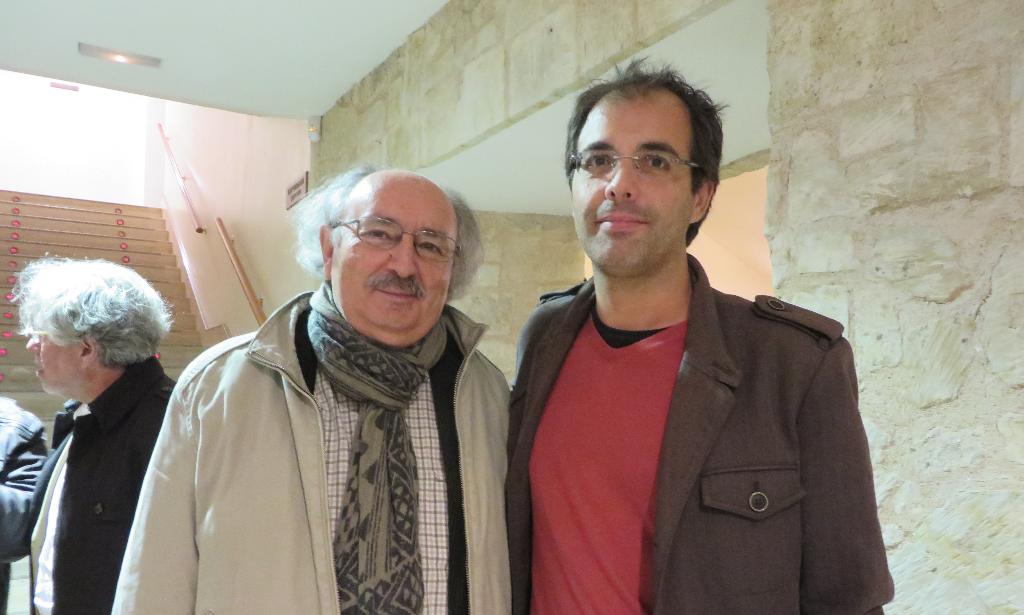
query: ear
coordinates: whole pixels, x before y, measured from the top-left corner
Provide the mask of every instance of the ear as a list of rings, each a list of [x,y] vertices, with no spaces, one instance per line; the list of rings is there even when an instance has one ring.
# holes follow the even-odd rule
[[[85,338],[80,342],[79,356],[82,361],[88,363],[99,362],[99,350],[97,342],[91,338]]]
[[[691,224],[701,220],[707,215],[710,206],[717,189],[717,184],[709,181],[705,181],[693,196],[693,207],[690,222]]]
[[[324,265],[324,280],[331,280],[331,274],[334,246],[331,240],[331,230],[329,226],[325,225],[320,228],[320,241]]]

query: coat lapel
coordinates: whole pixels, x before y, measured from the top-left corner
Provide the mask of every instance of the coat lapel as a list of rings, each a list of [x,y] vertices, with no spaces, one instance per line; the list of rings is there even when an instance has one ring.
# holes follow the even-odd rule
[[[591,280],[582,286],[565,315],[554,322],[548,331],[538,333],[542,338],[531,352],[531,357],[524,357],[523,364],[530,366],[525,378],[518,374],[516,390],[522,390],[526,396],[524,409],[510,461],[510,475],[523,479],[528,486],[528,466],[534,438],[548,398],[566,357],[574,342],[578,332],[589,316],[593,307],[594,299],[593,281]]]
[[[734,405],[734,389],[739,383],[741,375],[727,351],[719,322],[714,295],[703,269],[690,257],[692,288],[685,350],[671,399],[661,451],[656,486],[654,553],[654,595],[656,601],[666,571],[668,559],[682,513],[692,493],[705,459],[714,444]]]
[[[563,314],[553,316],[537,329],[524,331],[519,374],[512,394],[511,413],[509,419],[509,466],[506,484],[507,517],[513,594],[512,599],[513,612],[517,615],[524,615],[529,612],[532,550],[532,498],[529,479],[529,464],[536,433],[550,393],[558,377],[562,365],[575,340],[578,330],[589,316],[593,303],[593,284],[589,282],[582,287]]]

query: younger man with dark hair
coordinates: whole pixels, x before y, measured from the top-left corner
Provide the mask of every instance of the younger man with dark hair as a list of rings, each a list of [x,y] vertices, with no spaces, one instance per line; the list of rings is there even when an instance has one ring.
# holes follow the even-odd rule
[[[768,296],[752,302],[713,290],[700,264],[685,251],[708,212],[718,181],[723,136],[717,105],[670,69],[652,70],[636,62],[610,81],[592,86],[580,96],[570,124],[565,158],[577,234],[594,265],[594,278],[577,288],[545,297],[522,331],[517,380],[511,400],[507,502],[514,614],[654,613],[660,615],[823,613],[878,613],[893,593],[878,522],[867,443],[857,407],[857,388],[851,349],[839,323]]]

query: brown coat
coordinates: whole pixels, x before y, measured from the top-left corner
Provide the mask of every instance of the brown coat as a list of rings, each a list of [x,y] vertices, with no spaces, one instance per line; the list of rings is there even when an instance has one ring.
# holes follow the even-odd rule
[[[821,613],[830,615],[878,613],[894,594],[878,522],[867,441],[857,407],[857,388],[852,352],[839,323],[770,297],[758,297],[754,303],[713,290],[697,260],[690,258],[692,293],[685,351],[671,400],[656,481],[653,594],[656,615],[763,614]],[[533,440],[549,394],[576,335],[594,307],[593,281],[547,300],[535,310],[521,334],[517,381],[511,396],[508,474],[506,488],[514,615],[530,611],[531,501],[528,466]]]

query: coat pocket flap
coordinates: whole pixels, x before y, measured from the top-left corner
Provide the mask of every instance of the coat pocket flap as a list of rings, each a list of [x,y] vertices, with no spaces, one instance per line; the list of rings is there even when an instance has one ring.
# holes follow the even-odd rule
[[[800,500],[806,494],[801,487],[798,471],[795,466],[762,466],[717,470],[701,475],[701,501],[704,506],[738,515],[751,520],[760,520],[768,518],[788,508]]]

